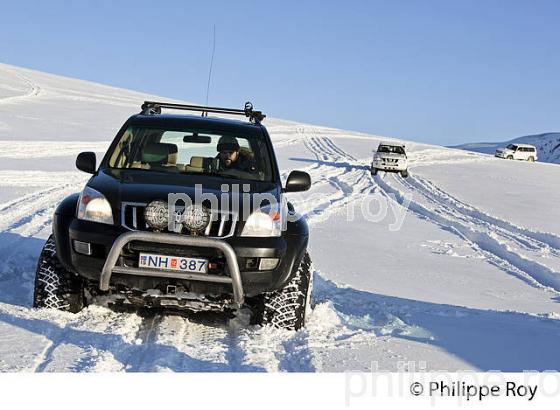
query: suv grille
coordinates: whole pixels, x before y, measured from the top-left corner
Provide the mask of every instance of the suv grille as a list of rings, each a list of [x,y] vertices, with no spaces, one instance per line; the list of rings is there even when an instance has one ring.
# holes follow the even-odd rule
[[[211,221],[204,233],[204,236],[218,238],[224,238],[232,236],[234,234],[237,221],[236,214],[219,211],[211,211],[212,216]],[[125,228],[131,230],[151,231],[151,230],[146,223],[144,217],[144,210],[147,204],[143,203],[122,203],[121,210],[121,225]],[[177,206],[177,210],[182,211],[181,207]]]

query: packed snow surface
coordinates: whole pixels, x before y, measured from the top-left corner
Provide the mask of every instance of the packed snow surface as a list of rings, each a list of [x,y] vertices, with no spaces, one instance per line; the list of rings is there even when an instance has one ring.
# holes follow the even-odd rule
[[[310,172],[314,184],[308,193],[291,195],[291,199],[310,222],[310,251],[314,268],[313,311],[307,328],[294,332],[248,325],[246,311],[232,319],[213,314],[177,315],[141,312],[116,313],[100,302],[77,314],[32,309],[32,290],[37,257],[51,230],[53,208],[67,195],[81,190],[88,177],[74,168],[75,155],[86,150],[102,154],[126,118],[137,111],[143,99],[162,99],[143,94],[0,64],[0,371],[299,371],[396,370],[405,367],[411,370],[560,370],[560,190],[556,189],[560,176],[560,166],[500,160],[486,155],[404,141],[409,155],[410,178],[381,173],[373,178],[369,171],[372,148],[387,138],[272,119],[265,120],[274,143],[284,179],[292,168]]]

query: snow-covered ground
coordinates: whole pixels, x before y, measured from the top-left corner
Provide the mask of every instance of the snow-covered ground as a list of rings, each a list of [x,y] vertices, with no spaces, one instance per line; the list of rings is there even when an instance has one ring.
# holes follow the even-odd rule
[[[293,195],[293,200],[306,215],[311,225],[310,251],[314,264],[314,309],[309,325],[298,333],[248,326],[245,315],[231,320],[211,314],[185,316],[136,313],[117,313],[97,304],[76,315],[31,308],[32,286],[37,255],[50,232],[51,214],[62,197],[80,190],[88,176],[74,169],[75,154],[88,149],[102,154],[126,117],[138,111],[142,100],[157,97],[0,64],[0,371],[335,371],[380,369],[395,370],[405,362],[411,370],[539,370],[560,368],[560,214],[559,165],[505,161],[471,152],[406,142],[412,166],[409,179],[382,173],[372,179],[368,169],[371,152],[381,137],[272,119],[264,121],[272,136],[284,176],[292,169],[304,169],[312,175],[314,185],[309,193]],[[376,213],[376,204],[389,203],[387,217],[374,223],[359,210],[369,202],[369,213]],[[398,215],[405,215],[401,228],[396,230]]]
[[[517,143],[534,145],[537,149],[538,157],[539,161],[560,164],[560,133],[556,132],[547,133],[525,136],[513,139],[513,140],[502,142],[496,142],[468,143],[452,147],[470,151],[489,154],[493,155],[497,148],[502,148],[508,145]]]

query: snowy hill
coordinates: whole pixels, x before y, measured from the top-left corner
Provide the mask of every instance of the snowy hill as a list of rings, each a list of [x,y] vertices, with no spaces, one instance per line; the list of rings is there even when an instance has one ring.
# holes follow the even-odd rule
[[[476,153],[405,141],[412,166],[409,179],[382,173],[372,179],[368,169],[371,152],[382,137],[267,118],[264,122],[271,134],[284,176],[293,168],[310,172],[314,183],[310,192],[291,196],[311,224],[310,250],[314,266],[314,309],[309,325],[298,333],[248,326],[243,315],[231,321],[216,315],[140,315],[136,313],[118,313],[96,304],[76,315],[30,308],[36,259],[51,230],[51,215],[58,202],[70,193],[80,191],[88,177],[74,168],[75,155],[83,150],[104,151],[127,116],[137,112],[142,100],[162,98],[0,64],[0,371],[321,371],[370,370],[374,361],[379,370],[395,370],[405,364],[412,369],[452,370],[471,369],[532,370],[560,369],[560,210],[560,190],[554,188],[560,179],[560,166],[499,160]],[[360,210],[366,200],[389,201],[387,216],[379,222],[368,221]],[[395,229],[399,214],[405,217],[401,229]],[[369,213],[376,213],[375,202],[370,202]]]
[[[543,133],[543,134],[524,136],[508,141],[496,143],[469,143],[451,147],[454,148],[488,154],[494,154],[497,148],[504,147],[510,144],[520,143],[533,145],[537,148],[539,161],[560,164],[560,133]]]

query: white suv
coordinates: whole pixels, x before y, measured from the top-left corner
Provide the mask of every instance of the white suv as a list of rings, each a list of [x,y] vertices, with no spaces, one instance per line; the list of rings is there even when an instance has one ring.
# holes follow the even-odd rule
[[[537,151],[535,146],[526,144],[510,144],[505,148],[501,148],[496,150],[495,157],[509,159],[521,160],[528,161],[532,162],[538,159],[537,155]]]
[[[408,177],[408,162],[405,150],[405,146],[402,144],[388,143],[382,143],[379,144],[377,151],[374,151],[373,159],[371,167],[371,175],[376,175],[379,170],[387,172],[398,172],[404,177]]]

